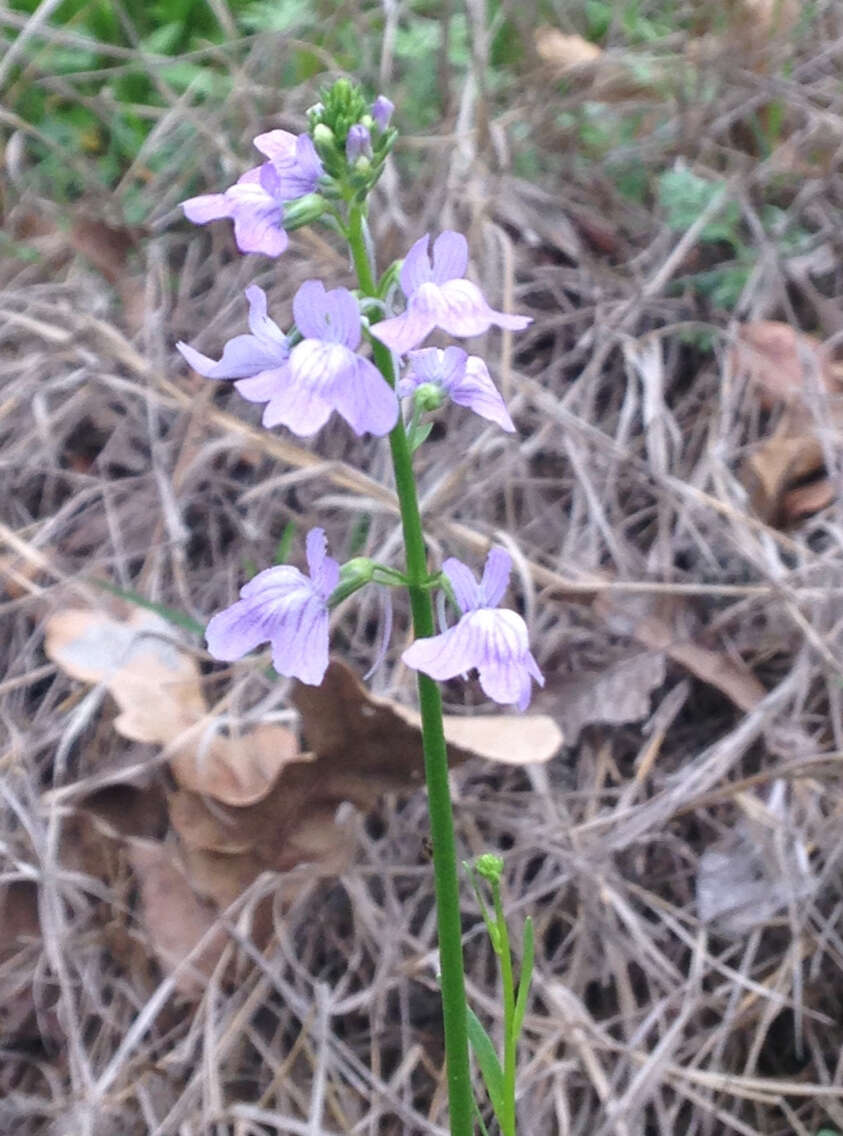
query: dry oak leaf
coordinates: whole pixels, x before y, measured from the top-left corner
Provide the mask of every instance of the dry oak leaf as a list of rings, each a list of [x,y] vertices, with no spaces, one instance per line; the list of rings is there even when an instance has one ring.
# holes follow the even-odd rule
[[[47,622],[45,651],[70,677],[105,685],[121,709],[114,725],[118,733],[133,740],[171,747],[170,762],[174,776],[182,787],[209,795],[228,804],[247,805],[265,796],[285,763],[297,754],[298,747],[294,734],[280,725],[261,725],[245,734],[215,732],[201,687],[201,676],[195,659],[180,647],[174,627],[155,613],[135,607],[126,618],[116,618],[100,610],[68,609],[56,612]]]
[[[196,887],[225,907],[264,870],[286,872],[305,862],[324,875],[340,873],[354,851],[350,829],[336,818],[340,805],[349,802],[364,812],[373,808],[385,792],[413,792],[423,781],[423,758],[418,715],[393,701],[371,695],[352,670],[338,660],[332,660],[320,687],[296,683],[292,697],[301,717],[304,736],[312,750],[285,763],[267,796],[250,806],[224,808],[184,789],[170,796],[170,819],[180,838]],[[446,735],[452,765],[477,756],[516,765],[549,760],[563,743],[560,728],[548,716],[497,715],[471,718],[446,717]]]
[[[130,843],[128,857],[139,884],[143,921],[153,949],[164,973],[175,974],[175,987],[186,999],[200,996],[219,961],[228,939],[225,929],[221,926],[214,930],[217,919],[216,909],[197,895],[175,857],[173,848],[163,843],[143,840]],[[195,950],[204,939],[201,949]]]

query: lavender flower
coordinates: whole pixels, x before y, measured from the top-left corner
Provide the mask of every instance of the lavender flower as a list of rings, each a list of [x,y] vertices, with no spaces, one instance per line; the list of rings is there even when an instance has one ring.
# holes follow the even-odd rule
[[[529,648],[526,624],[516,612],[495,607],[506,590],[511,569],[511,558],[505,550],[494,547],[489,553],[480,584],[468,567],[455,558],[446,560],[443,567],[463,614],[457,624],[440,635],[417,640],[401,655],[405,664],[439,681],[447,680],[474,668],[478,670],[480,685],[488,697],[501,704],[515,704],[522,712],[530,703],[532,678],[543,687],[544,679]]]
[[[251,333],[234,337],[225,344],[221,359],[217,362],[183,342],[177,343],[177,348],[191,367],[200,374],[208,378],[241,380],[235,384],[242,395],[251,401],[265,401],[271,396],[261,397],[268,384],[274,390],[272,374],[287,361],[291,350],[286,336],[268,315],[266,295],[260,287],[253,285],[244,290],[249,304],[249,324]]]
[[[310,685],[319,685],[328,666],[329,650],[329,624],[328,599],[339,581],[340,565],[326,554],[325,530],[314,528],[307,534],[306,547],[309,577],[293,566],[278,566],[262,571],[240,590],[240,600],[211,619],[205,632],[209,653],[216,659],[230,661],[238,659],[264,642],[271,642],[273,665],[278,674],[297,678]]]
[[[184,201],[182,207],[188,219],[199,224],[222,218],[233,219],[236,244],[242,252],[258,252],[275,258],[287,248],[288,237],[283,228],[284,203],[314,191],[323,170],[310,138],[306,135],[296,136],[280,129],[256,136],[253,144],[271,160],[244,173],[235,184],[220,194],[201,195]]]
[[[389,125],[394,108],[393,102],[383,95],[379,95],[375,100],[371,108],[371,114],[375,124],[380,131],[386,130]]]
[[[397,354],[403,354],[415,347],[436,327],[458,337],[469,337],[483,333],[493,325],[519,331],[532,322],[530,317],[500,313],[491,308],[476,285],[463,278],[468,264],[467,242],[462,234],[449,230],[441,233],[434,243],[432,263],[428,252],[429,235],[425,235],[413,245],[403,263],[400,275],[401,285],[407,299],[407,309],[402,315],[381,322],[372,327],[372,333]]]
[[[259,399],[267,401],[262,423],[268,427],[283,424],[300,436],[309,436],[320,429],[335,409],[357,433],[387,434],[395,425],[398,417],[398,403],[395,393],[374,365],[355,353],[361,339],[360,313],[356,299],[345,287],[326,291],[322,282],[311,280],[304,283],[294,297],[293,310],[297,327],[303,338],[291,351],[288,361],[279,369],[255,380],[255,389],[261,384]]]
[[[470,356],[460,348],[452,346],[444,350],[429,348],[409,352],[410,369],[397,385],[399,397],[407,397],[424,384],[431,384],[456,403],[497,424],[509,432],[514,432],[515,428],[502,398],[492,380],[485,362],[479,356]]]

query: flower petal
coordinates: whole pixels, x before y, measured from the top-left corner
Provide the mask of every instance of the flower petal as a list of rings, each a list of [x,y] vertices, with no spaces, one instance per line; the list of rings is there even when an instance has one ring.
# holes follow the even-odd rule
[[[303,337],[340,344],[353,350],[360,344],[361,328],[359,305],[353,295],[345,287],[326,291],[321,281],[309,280],[301,285],[294,298],[293,311],[295,322]]]
[[[252,334],[263,343],[278,350],[277,364],[283,362],[289,354],[289,347],[287,338],[278,326],[267,314],[267,300],[265,292],[258,285],[252,285],[246,288],[245,293],[249,306],[248,322]]]
[[[356,356],[353,368],[334,384],[329,397],[335,408],[358,435],[368,432],[376,436],[382,436],[390,432],[397,422],[399,409],[397,396],[378,369],[370,361]]]
[[[294,433],[301,437],[308,437],[320,430],[328,419],[333,409],[330,403],[317,391],[303,383],[293,381],[291,377],[274,395],[263,411],[262,423],[266,427],[284,425]]]
[[[503,548],[495,546],[489,550],[480,586],[485,606],[496,608],[507,589],[511,572],[512,562],[510,554]]]
[[[436,319],[427,309],[416,304],[411,300],[407,310],[402,315],[379,322],[371,327],[371,334],[382,342],[395,353],[401,355],[418,346],[436,325]]]
[[[312,528],[308,534],[306,540],[306,552],[309,572],[315,592],[326,600],[335,589],[339,581],[340,567],[337,561],[327,555],[327,543],[324,530],[320,528]]]
[[[268,638],[259,612],[243,601],[239,601],[214,616],[208,623],[205,634],[208,651],[217,660],[232,661],[242,657]]]
[[[516,705],[520,711],[525,710],[529,704],[531,696],[531,680],[523,662],[512,659],[491,661],[478,668],[478,675],[481,687],[488,698],[502,705]]]
[[[508,432],[515,432],[515,427],[501,395],[494,384],[484,361],[479,356],[468,356],[463,374],[449,390],[450,397],[457,404],[467,407],[475,413],[497,424]]]
[[[204,224],[214,220],[231,217],[232,204],[224,193],[197,196],[186,200],[181,203],[184,213],[188,220],[198,224]]]
[[[235,387],[240,395],[248,401],[256,403],[266,403],[275,397],[282,389],[289,376],[289,368],[285,365],[280,367],[265,370],[251,377],[242,379],[235,383]]]
[[[404,259],[400,272],[400,280],[405,296],[409,299],[416,290],[424,283],[432,280],[432,272],[428,250],[429,244],[429,234],[426,234],[414,243]]]
[[[469,616],[464,616],[456,625],[440,635],[416,640],[402,655],[402,661],[412,669],[419,670],[438,681],[443,681],[465,673],[484,660],[482,636],[471,623]]]
[[[443,564],[443,570],[451,585],[462,614],[476,610],[484,605],[484,594],[474,575],[467,565],[455,558],[449,558]]]
[[[431,278],[437,285],[464,276],[468,265],[468,247],[466,239],[461,233],[447,229],[441,233],[434,243],[433,250],[433,266]]]
[[[313,192],[317,187],[318,182],[324,173],[324,169],[309,135],[305,133],[297,137],[294,158],[275,163],[279,176],[279,190],[282,200],[288,201]]]
[[[283,208],[267,197],[265,203],[261,205],[251,203],[239,205],[233,213],[235,240],[241,252],[262,253],[275,258],[286,249],[289,242],[287,234],[281,227],[283,216]]]
[[[299,607],[285,611],[273,630],[272,643],[273,666],[279,674],[297,678],[306,684],[320,685],[329,662],[329,617],[327,609],[323,601],[314,596]]]
[[[437,296],[430,295],[427,302],[436,305],[438,326],[450,334],[462,337],[469,337],[485,333],[493,323],[499,323],[498,314],[490,308],[479,289],[470,281],[462,279],[452,279],[437,287]],[[507,319],[526,320],[526,322],[517,324],[518,327],[525,326],[531,321],[525,317],[503,317]]]
[[[273,162],[289,162],[295,160],[297,135],[281,129],[277,129],[260,134],[254,138],[253,143],[258,150]]]

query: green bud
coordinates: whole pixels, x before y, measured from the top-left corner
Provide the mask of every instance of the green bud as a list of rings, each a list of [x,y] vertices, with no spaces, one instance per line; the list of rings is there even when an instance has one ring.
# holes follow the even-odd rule
[[[339,584],[329,598],[328,605],[331,609],[370,582],[373,578],[377,563],[366,557],[357,557],[350,560],[341,566]]]
[[[327,208],[327,204],[324,198],[318,193],[310,193],[284,205],[284,228],[289,231],[311,224],[320,218]]]
[[[478,856],[474,863],[474,869],[480,877],[494,885],[499,883],[503,872],[504,863],[502,858],[494,854],[488,853]]]
[[[434,383],[423,383],[416,390],[414,394],[414,403],[420,412],[436,411],[445,402],[445,397],[440,387]]]

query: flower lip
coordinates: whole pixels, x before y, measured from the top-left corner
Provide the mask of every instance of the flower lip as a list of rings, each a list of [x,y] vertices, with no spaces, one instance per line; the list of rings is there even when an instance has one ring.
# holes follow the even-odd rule
[[[327,600],[339,581],[340,565],[327,555],[325,533],[321,528],[310,530],[306,542],[309,577],[291,565],[276,566],[260,572],[240,590],[240,600],[210,619],[206,632],[209,654],[222,661],[234,661],[265,642],[271,643],[274,668],[280,674],[298,678],[303,682],[318,686],[328,665],[329,637],[329,620]]]
[[[401,398],[418,392],[426,385],[435,385],[454,402],[495,423],[508,432],[514,432],[515,428],[504,402],[491,377],[484,361],[479,356],[470,356],[460,348],[452,346],[443,350],[436,348],[425,348],[409,352],[409,371],[399,382],[398,391]]]

